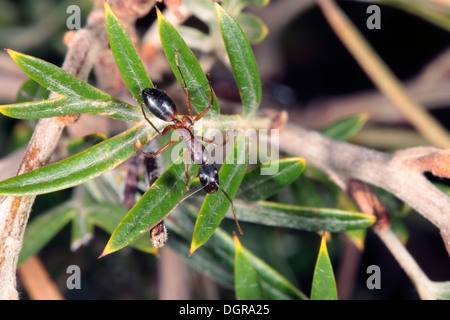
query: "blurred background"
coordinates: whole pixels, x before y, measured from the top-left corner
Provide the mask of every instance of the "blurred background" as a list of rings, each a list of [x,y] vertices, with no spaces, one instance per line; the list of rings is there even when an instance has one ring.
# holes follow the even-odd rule
[[[346,116],[364,113],[369,115],[367,124],[350,142],[389,152],[408,147],[429,144],[408,123],[405,119],[378,91],[336,36],[313,1],[285,0],[271,0],[266,7],[248,7],[249,11],[261,18],[270,32],[263,41],[254,45],[254,50],[259,66],[263,84],[263,108],[289,111],[289,121],[318,130]],[[403,82],[409,93],[446,127],[450,129],[450,28],[450,2],[442,1],[413,1],[419,3],[442,3],[443,23],[437,23],[399,5],[403,1],[381,1],[376,3],[363,1],[337,1],[341,7],[391,69]],[[162,297],[159,280],[161,258],[128,248],[122,250],[105,259],[96,259],[110,236],[99,229],[87,246],[83,246],[73,253],[70,249],[71,227],[67,226],[39,253],[39,257],[65,299],[157,299]],[[414,286],[379,239],[368,231],[363,250],[359,250],[343,236],[333,235],[338,240],[330,242],[329,249],[337,280],[340,299],[419,299]],[[60,66],[63,62],[67,48],[64,44],[68,6],[75,4],[81,8],[81,27],[94,6],[91,1],[23,0],[14,1],[0,0],[0,46],[35,56]],[[305,292],[309,293],[320,237],[315,233],[270,228],[245,223],[246,237],[240,241],[247,247]],[[437,229],[415,212],[410,212],[394,199],[387,197],[388,205],[400,214],[408,249],[431,280],[447,282],[450,278],[450,262]],[[235,298],[233,291],[218,284],[191,267],[182,259],[177,272],[182,272],[187,280],[175,290],[186,291],[185,297],[195,299]],[[36,122],[16,120],[0,115],[0,158],[19,152],[26,146]],[[26,76],[3,50],[0,54],[0,104],[13,103]],[[211,68],[214,91],[224,102],[224,112],[234,113],[233,104],[240,101],[231,73],[218,63]],[[47,195],[39,196],[33,208],[31,219],[68,198],[72,191],[67,190]],[[80,266],[82,273],[82,290],[68,290],[66,286],[66,267],[74,264]],[[382,271],[381,290],[368,290],[366,286],[368,265],[379,265]],[[366,22],[370,15],[366,11],[370,4],[377,4],[381,10],[381,29],[367,29]],[[137,31],[142,36],[155,20],[155,10],[137,21]],[[15,160],[1,179],[14,174],[19,160]],[[19,280],[21,299],[30,298]],[[234,222],[224,221],[224,228],[231,232]],[[186,22],[201,27],[201,22],[193,18]],[[159,81],[165,85],[169,75],[162,74]],[[98,80],[94,73],[89,80],[95,85]],[[114,127],[108,135],[120,130]]]

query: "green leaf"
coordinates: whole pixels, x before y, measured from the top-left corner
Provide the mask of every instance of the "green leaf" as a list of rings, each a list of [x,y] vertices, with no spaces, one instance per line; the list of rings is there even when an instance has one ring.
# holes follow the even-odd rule
[[[73,207],[77,209],[72,220],[71,227],[71,243],[70,247],[71,251],[75,251],[79,249],[82,245],[87,245],[93,237],[94,233],[94,225],[88,222],[88,217],[86,209],[87,204],[83,203],[83,205],[77,207],[72,200]],[[76,191],[81,190],[82,188]]]
[[[342,141],[347,141],[357,133],[363,127],[366,122],[368,118],[368,114],[364,113],[363,114],[347,117],[343,119],[337,121],[321,130],[322,134],[331,138],[335,140]]]
[[[106,28],[112,52],[117,65],[127,87],[135,99],[142,102],[141,92],[145,88],[153,87],[153,84],[148,75],[144,67],[137,51],[127,33],[111,9],[107,2],[105,2],[105,18]]]
[[[192,215],[178,214],[174,214],[175,222],[166,219],[166,224],[169,230],[170,237],[167,243],[170,247],[184,257],[191,266],[215,279],[226,287],[231,289],[235,286],[234,275],[235,245],[232,237],[218,227],[209,241],[205,243],[202,247],[196,254],[189,257],[185,254],[189,251],[189,243],[191,231],[193,226]],[[243,252],[247,257],[253,267],[259,275],[263,291],[268,299],[277,299],[281,300],[292,299],[307,299],[306,295],[293,285],[284,277],[244,247]]]
[[[123,218],[124,218],[128,211],[127,209],[121,206],[104,203],[92,203],[86,205],[84,209],[86,210],[86,215],[89,222],[91,224],[99,227],[105,231],[109,234],[112,234]],[[131,246],[141,251],[154,254],[157,252],[157,249],[153,247],[148,237],[141,237],[132,243]]]
[[[362,251],[364,249],[366,234],[367,233],[365,229],[356,229],[354,230],[350,230],[346,231],[346,234],[349,239],[354,243],[357,248],[358,249]]]
[[[52,64],[37,58],[16,52],[12,50],[7,51],[19,67],[38,83],[44,87],[61,95],[54,99],[5,105],[0,106],[0,112],[7,116],[23,119],[31,119],[60,116],[64,115],[82,113],[89,113],[109,117],[126,121],[138,121],[142,120],[142,115],[140,109],[125,103],[93,87],[58,67]]]
[[[179,66],[189,92],[190,100],[192,106],[199,114],[210,105],[211,92],[209,83],[207,78],[195,56],[175,28],[162,14],[158,9],[157,12],[160,37],[163,49],[175,76],[184,90],[185,87],[176,63],[176,51],[179,50],[177,55]],[[212,109],[204,116],[210,116],[219,114],[219,106],[218,101],[213,91],[214,100]]]
[[[318,257],[316,263],[313,279],[312,287],[311,292],[311,300],[336,300],[338,299],[335,279],[333,270],[329,256],[327,251],[326,242],[326,237],[325,232],[322,236],[320,248]]]
[[[375,221],[375,217],[357,212],[346,211],[332,208],[325,208],[307,207],[264,201],[260,201],[252,203],[236,200],[235,204],[237,216],[240,220],[259,224],[312,231],[327,230],[331,232],[335,232],[365,228],[370,227]]]
[[[76,213],[76,209],[71,206],[64,204],[48,211],[31,220],[26,229],[24,236],[23,245],[19,256],[18,265],[19,265],[33,255],[38,253],[57,233],[61,231],[64,226],[69,222]]]
[[[37,83],[37,82],[30,78],[29,78],[25,80],[20,89],[16,100],[17,103],[47,99],[50,95],[50,91],[46,89]]]
[[[107,140],[107,136],[103,133],[95,133],[90,135],[86,136],[70,141],[67,146],[67,150],[69,154],[70,155],[74,155],[78,153],[103,141]]]
[[[182,5],[187,7],[192,14],[202,21],[208,25],[211,32],[211,26],[212,24],[216,25],[217,21],[217,16],[214,7],[213,2],[209,0],[184,0]]]
[[[246,36],[250,43],[255,44],[259,43],[265,39],[269,32],[269,30],[261,19],[253,14],[242,12],[236,18],[236,20],[243,30]]]
[[[376,2],[385,5],[396,7],[407,12],[409,12],[430,22],[450,32],[450,10],[447,3],[443,0],[440,4],[439,1],[420,1],[398,0],[377,0],[373,2]]]
[[[314,207],[324,207],[325,203],[323,199],[321,194],[311,178],[307,177],[304,173],[292,184],[293,193],[294,191],[295,199],[296,203],[303,206]]]
[[[209,239],[224,217],[231,205],[227,197],[220,190],[215,193],[207,195],[200,210],[196,223],[193,236],[190,253],[191,254]],[[230,198],[234,197],[244,176],[248,158],[248,147],[245,135],[239,135],[233,149],[227,155],[224,163],[219,172],[219,180],[221,188],[228,194]]]
[[[269,0],[223,0],[220,4],[230,12],[234,14],[240,14],[241,12],[246,6],[251,5],[259,6],[261,7],[267,5],[269,2]]]
[[[138,121],[142,120],[142,114],[126,103],[113,99],[109,101],[85,100],[69,99],[61,97],[53,99],[32,102],[28,102],[5,105],[0,105],[0,113],[12,118],[21,119],[31,119],[48,118],[73,114],[82,114],[82,113],[98,115],[125,121]]]
[[[155,182],[139,200],[123,219],[114,231],[106,246],[103,251],[102,256],[106,255],[121,249],[143,235],[142,231],[150,228],[154,226],[170,214],[182,197],[186,189],[185,164],[181,161],[175,161]],[[196,173],[198,169],[198,165],[189,165],[189,174],[192,178]]]
[[[78,154],[61,161],[9,179],[0,182],[0,195],[33,195],[47,193],[72,187],[94,178],[118,166],[134,154],[137,150],[135,144],[138,143],[143,144],[147,143],[148,133],[146,125],[139,127],[134,127],[116,136],[94,146]]]
[[[232,69],[240,94],[242,102],[242,112],[244,116],[252,115],[258,108],[261,101],[262,90],[260,77],[257,64],[251,47],[241,28],[231,15],[226,12],[219,4],[215,3],[220,28]]]
[[[297,179],[301,174],[305,166],[305,158],[289,158],[281,160],[274,161],[254,167],[246,172],[238,192],[237,197],[244,200],[255,201],[265,199],[278,192],[283,188],[289,185]],[[276,169],[276,173],[270,174],[274,170]]]
[[[236,246],[235,259],[235,284],[236,296],[238,300],[264,300],[264,293],[261,286],[260,279],[258,274],[252,265],[246,254],[243,250],[242,246],[236,234],[234,237]]]

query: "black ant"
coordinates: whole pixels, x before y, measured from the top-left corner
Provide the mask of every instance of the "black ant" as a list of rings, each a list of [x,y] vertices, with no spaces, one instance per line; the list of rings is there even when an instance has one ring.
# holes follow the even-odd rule
[[[199,179],[202,187],[181,199],[172,210],[180,203],[193,194],[203,189],[209,194],[214,194],[219,188],[230,202],[234,218],[237,226],[240,233],[243,234],[237,219],[232,199],[229,196],[220,186],[218,172],[214,165],[209,164],[210,156],[207,150],[198,139],[212,144],[216,144],[212,141],[201,136],[195,136],[193,125],[199,120],[212,108],[214,100],[213,91],[211,85],[210,75],[207,74],[210,91],[210,105],[194,118],[189,95],[189,91],[179,65],[178,58],[178,49],[175,54],[176,65],[182,79],[187,100],[189,116],[184,115],[181,120],[177,119],[178,111],[174,102],[165,92],[155,88],[146,88],[142,90],[142,97],[145,105],[151,113],[160,119],[167,122],[173,122],[173,124],[168,125],[160,132],[147,117],[141,103],[141,109],[145,119],[159,135],[165,135],[173,129],[178,131],[181,134],[167,143],[157,151],[151,154],[145,152],[141,150],[146,156],[153,158],[177,141],[183,139],[186,145],[185,162],[186,188],[187,190],[190,179],[188,171],[188,159],[189,155],[194,163],[201,165],[199,172]],[[153,228],[149,228],[140,232],[144,232]]]

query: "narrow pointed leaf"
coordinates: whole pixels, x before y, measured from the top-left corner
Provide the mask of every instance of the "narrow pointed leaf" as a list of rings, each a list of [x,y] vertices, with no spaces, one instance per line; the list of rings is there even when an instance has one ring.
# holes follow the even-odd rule
[[[117,65],[127,87],[135,99],[142,102],[141,91],[145,88],[153,87],[153,84],[148,75],[144,67],[137,51],[133,43],[125,30],[111,9],[107,2],[105,2],[105,16],[106,28],[112,52]]]
[[[321,194],[311,178],[305,175],[307,174],[302,174],[291,186],[293,190],[295,197],[295,203],[302,206],[315,207],[324,207],[325,203]]]
[[[190,252],[191,254],[199,247],[209,239],[224,217],[231,205],[228,199],[220,189],[216,193],[207,195],[200,210],[195,227]],[[242,135],[238,137],[233,149],[227,155],[224,163],[219,172],[219,179],[220,185],[231,198],[234,197],[244,176],[248,158],[248,148],[245,136]]]
[[[372,225],[375,221],[374,217],[363,213],[347,211],[331,208],[323,208],[296,206],[266,201],[259,201],[254,203],[250,203],[236,199],[235,204],[236,210],[239,220],[266,225],[312,231],[325,230],[332,232],[336,232],[350,230],[366,228]],[[227,217],[231,218],[231,214],[227,214]]]
[[[106,140],[107,140],[107,136],[103,133],[96,133],[89,135],[70,141],[67,146],[67,150],[69,155],[74,155],[95,145]]]
[[[250,43],[255,44],[263,41],[269,32],[268,28],[260,18],[252,14],[244,12],[241,12],[236,18],[236,20],[243,30],[246,36]]]
[[[124,217],[128,211],[127,209],[121,206],[102,203],[100,204],[92,203],[85,206],[86,213],[86,217],[89,223],[98,227],[99,227],[111,235]],[[141,237],[132,243],[131,246],[141,251],[154,254],[157,252],[157,249],[153,247],[148,237]]]
[[[186,179],[185,174],[185,163],[177,161],[180,163],[174,163],[160,176],[122,220],[115,230],[103,251],[102,256],[106,255],[121,249],[134,241],[143,235],[142,231],[155,225],[166,217],[177,204],[185,192]],[[190,164],[189,169],[189,174],[192,178],[196,173],[199,166]]]
[[[26,229],[24,237],[23,244],[19,257],[18,266],[33,255],[38,253],[63,227],[69,223],[76,213],[75,207],[63,205],[41,214],[41,215],[31,220]]]
[[[357,133],[364,126],[369,116],[365,113],[362,114],[348,117],[337,121],[328,126],[321,130],[321,133],[335,140],[342,141],[347,141]]]
[[[252,265],[246,254],[243,250],[242,246],[236,234],[234,237],[236,246],[235,259],[235,284],[236,298],[239,300],[260,300],[264,299],[264,293],[261,285],[259,276],[257,272]]]
[[[321,241],[321,246],[320,244],[319,254],[317,259],[313,278],[313,282],[311,292],[311,300],[337,300],[337,292],[335,279],[333,270],[326,246],[326,236],[324,232]]]
[[[34,102],[28,102],[16,104],[4,105],[0,107],[0,112],[8,116],[25,119],[30,119],[44,117],[50,117],[80,113],[90,113],[114,118],[127,121],[137,121],[142,120],[142,116],[138,108],[127,104],[99,90],[60,68],[50,63],[37,58],[16,52],[12,50],[7,51],[19,67],[38,83],[44,87],[61,95],[60,97],[54,99]]]
[[[83,205],[78,207],[71,222],[71,240],[70,249],[74,252],[78,250],[81,246],[86,245],[90,242],[94,235],[94,225],[89,222],[87,218],[86,209],[86,204],[83,203]]]
[[[116,136],[94,146],[78,154],[61,161],[9,179],[0,182],[0,195],[33,195],[47,193],[72,187],[94,178],[116,167],[133,155],[136,151],[136,143],[146,144],[148,132],[146,127],[140,127],[134,127]]]
[[[176,52],[178,49],[178,58],[179,66],[189,91],[190,98],[192,107],[199,113],[210,105],[210,88],[208,80],[205,74],[195,56],[175,28],[162,14],[159,10],[157,10],[160,38],[166,56],[175,76],[183,89],[185,88],[179,71],[176,64]],[[217,99],[214,94],[214,101],[212,109],[204,116],[209,116],[215,114],[219,114],[219,105]]]
[[[232,69],[240,94],[242,102],[242,112],[244,116],[252,115],[260,105],[262,91],[261,86],[261,82],[257,64],[251,47],[241,28],[234,18],[222,8],[219,4],[215,3],[220,28]]]
[[[275,194],[299,178],[305,166],[305,158],[289,158],[287,159],[279,160],[254,167],[246,172],[238,192],[237,197],[244,200],[255,201],[265,199]],[[277,171],[273,174],[265,174],[264,170]]]
[[[46,118],[83,113],[98,115],[125,121],[138,121],[142,120],[142,114],[128,104],[117,100],[103,101],[98,101],[69,99],[61,97],[53,99],[4,105],[0,106],[0,112],[6,116],[18,119],[33,119]]]
[[[444,29],[445,30],[450,31],[450,10],[447,1],[416,1],[394,0],[377,0],[373,2],[375,2],[380,4],[394,7],[413,14],[434,24]]]
[[[189,239],[193,225],[191,215],[181,214],[174,215],[176,222],[166,221],[170,236],[167,244],[174,250],[184,257],[191,266],[215,279],[223,285],[231,289],[235,287],[234,274],[235,244],[232,237],[220,228],[217,228],[210,240],[202,246],[202,250],[198,250],[194,255],[187,257],[186,253],[189,249]],[[279,273],[247,249],[242,247],[242,252],[246,255],[254,269],[256,270],[260,278],[262,288],[265,294],[267,299],[277,299],[281,300],[292,299],[307,299],[306,295],[297,288]]]
[[[50,95],[50,91],[46,89],[37,83],[37,82],[30,78],[29,78],[24,81],[24,82],[21,87],[17,96],[16,101],[17,103],[47,99]]]

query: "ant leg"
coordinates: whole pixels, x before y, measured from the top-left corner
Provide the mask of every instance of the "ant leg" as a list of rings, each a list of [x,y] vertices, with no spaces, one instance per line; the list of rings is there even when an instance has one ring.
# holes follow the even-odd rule
[[[222,144],[215,143],[213,140],[205,138],[206,137],[200,136],[194,136],[198,139],[201,139],[203,141],[207,142],[207,143],[215,145],[217,147],[221,147],[225,145],[228,141],[228,135],[227,138]]]
[[[140,103],[141,108],[143,115],[145,119],[153,128],[159,135],[163,135],[161,133],[153,124],[148,118],[145,113],[144,109],[142,105],[142,103]]]
[[[199,120],[213,107],[214,100],[214,96],[211,84],[211,77],[209,73],[207,75],[210,91],[210,105],[205,109],[198,115],[197,116],[194,120],[194,122],[198,121]]]
[[[231,205],[233,216],[237,227],[241,235],[243,235],[243,232],[239,224],[235,211],[234,205],[232,200],[228,194],[216,183],[216,185],[228,199]]]
[[[177,141],[183,138],[181,137],[183,136],[178,136],[167,143],[160,149],[154,153],[151,154],[146,152],[142,151],[142,149],[138,149],[146,156],[152,158],[156,157],[157,155],[166,149],[171,145]]]
[[[177,49],[175,53],[175,57],[176,65],[182,79],[184,87],[185,95],[186,95],[189,112],[191,119],[193,118],[193,112],[191,104],[190,99],[189,91],[185,80],[180,68],[179,63],[178,57],[179,49]]]

